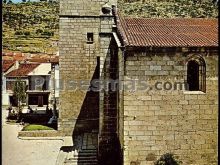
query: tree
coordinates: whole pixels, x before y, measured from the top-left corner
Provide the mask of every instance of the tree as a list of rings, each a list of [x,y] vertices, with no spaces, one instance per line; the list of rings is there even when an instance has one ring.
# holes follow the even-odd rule
[[[36,34],[40,34],[44,31],[41,29],[37,29],[36,32]]]
[[[154,161],[154,165],[178,165],[182,164],[182,161],[177,160],[177,158],[171,153],[167,153],[163,155],[155,162]]]
[[[23,31],[17,30],[19,31],[15,31],[15,35],[23,35]]]
[[[30,36],[30,31],[25,31],[24,34],[26,36]]]
[[[214,0],[211,2],[215,4],[215,5],[219,5],[219,0]]]
[[[7,4],[13,4],[12,0],[9,0]]]
[[[27,2],[25,1],[27,0],[22,0],[23,3]]]
[[[13,89],[13,92],[17,102],[18,108],[18,118],[19,116],[22,112],[22,107],[21,102],[24,102],[26,98],[25,86],[25,82],[23,80],[22,82],[20,78],[18,78],[15,82]]]

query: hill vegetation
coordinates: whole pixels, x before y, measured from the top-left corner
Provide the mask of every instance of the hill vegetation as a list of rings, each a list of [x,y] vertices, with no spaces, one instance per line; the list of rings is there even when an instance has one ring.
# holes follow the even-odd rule
[[[54,47],[53,44],[55,42],[59,39],[58,35],[59,23],[59,19],[58,15],[59,11],[59,4],[56,2],[26,2],[20,3],[15,4],[11,3],[3,3],[3,49],[26,52],[43,52],[54,53],[57,51],[57,47]]]
[[[33,2],[23,0],[23,3],[19,3],[15,4],[11,1],[3,0],[3,49],[8,50],[27,52],[36,53],[47,53],[51,54],[56,52],[59,48],[55,45],[59,38],[58,34],[59,24],[59,3],[51,0],[47,1]],[[218,18],[218,8],[214,1],[208,0],[199,0],[201,1],[193,0],[148,0],[118,0],[118,5],[120,10],[122,14],[126,16],[139,17],[146,17],[150,18],[157,17],[165,18],[182,17],[211,18]]]
[[[217,2],[214,0],[165,0],[119,0],[118,2],[119,8],[123,15],[130,16],[140,17],[155,18],[157,17],[162,18],[187,17],[190,18],[217,18],[218,16],[218,9]]]

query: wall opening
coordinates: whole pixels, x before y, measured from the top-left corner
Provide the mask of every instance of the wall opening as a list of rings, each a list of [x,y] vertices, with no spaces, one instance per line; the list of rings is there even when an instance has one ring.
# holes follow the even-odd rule
[[[194,57],[188,61],[187,68],[187,78],[188,90],[191,91],[200,91],[205,92],[206,90],[206,74],[205,61],[200,56],[196,56],[196,58]]]
[[[87,42],[88,44],[92,44],[94,40],[94,39],[93,35],[94,37],[93,33],[87,33]]]

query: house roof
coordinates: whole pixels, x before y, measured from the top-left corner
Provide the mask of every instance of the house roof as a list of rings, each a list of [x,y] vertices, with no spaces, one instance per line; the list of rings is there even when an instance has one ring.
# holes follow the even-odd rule
[[[53,63],[59,63],[59,56],[55,56],[55,57],[50,59],[50,62]]]
[[[116,19],[118,28],[118,35],[122,38],[124,46],[145,47],[151,46],[156,47],[199,47],[203,46],[207,47],[218,46],[218,19],[187,18],[174,18],[170,19],[152,18],[124,18],[120,16],[116,15]]]
[[[38,66],[40,65],[38,64],[20,64],[18,69],[12,71],[7,74],[6,77],[25,77]]]
[[[15,61],[13,60],[3,60],[2,70],[3,72],[7,72],[15,63]]]
[[[59,57],[57,56],[50,58],[38,58],[40,57],[36,58],[37,57],[33,58],[27,60],[30,62],[34,62],[43,63],[59,63]]]
[[[19,61],[23,61],[27,58],[26,57],[21,55],[22,54],[16,54],[13,56],[14,60]]]
[[[45,63],[49,62],[49,59],[43,58],[32,58],[27,60],[30,62],[36,62],[41,63]]]
[[[2,56],[2,60],[5,61],[3,60],[7,61],[11,61],[14,60],[12,56]]]

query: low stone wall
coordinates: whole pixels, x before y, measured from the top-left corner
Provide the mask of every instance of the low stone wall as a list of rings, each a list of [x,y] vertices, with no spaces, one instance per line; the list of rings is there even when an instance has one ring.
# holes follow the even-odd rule
[[[63,136],[62,132],[54,130],[41,130],[37,131],[22,131],[18,132],[18,137],[54,137]]]

